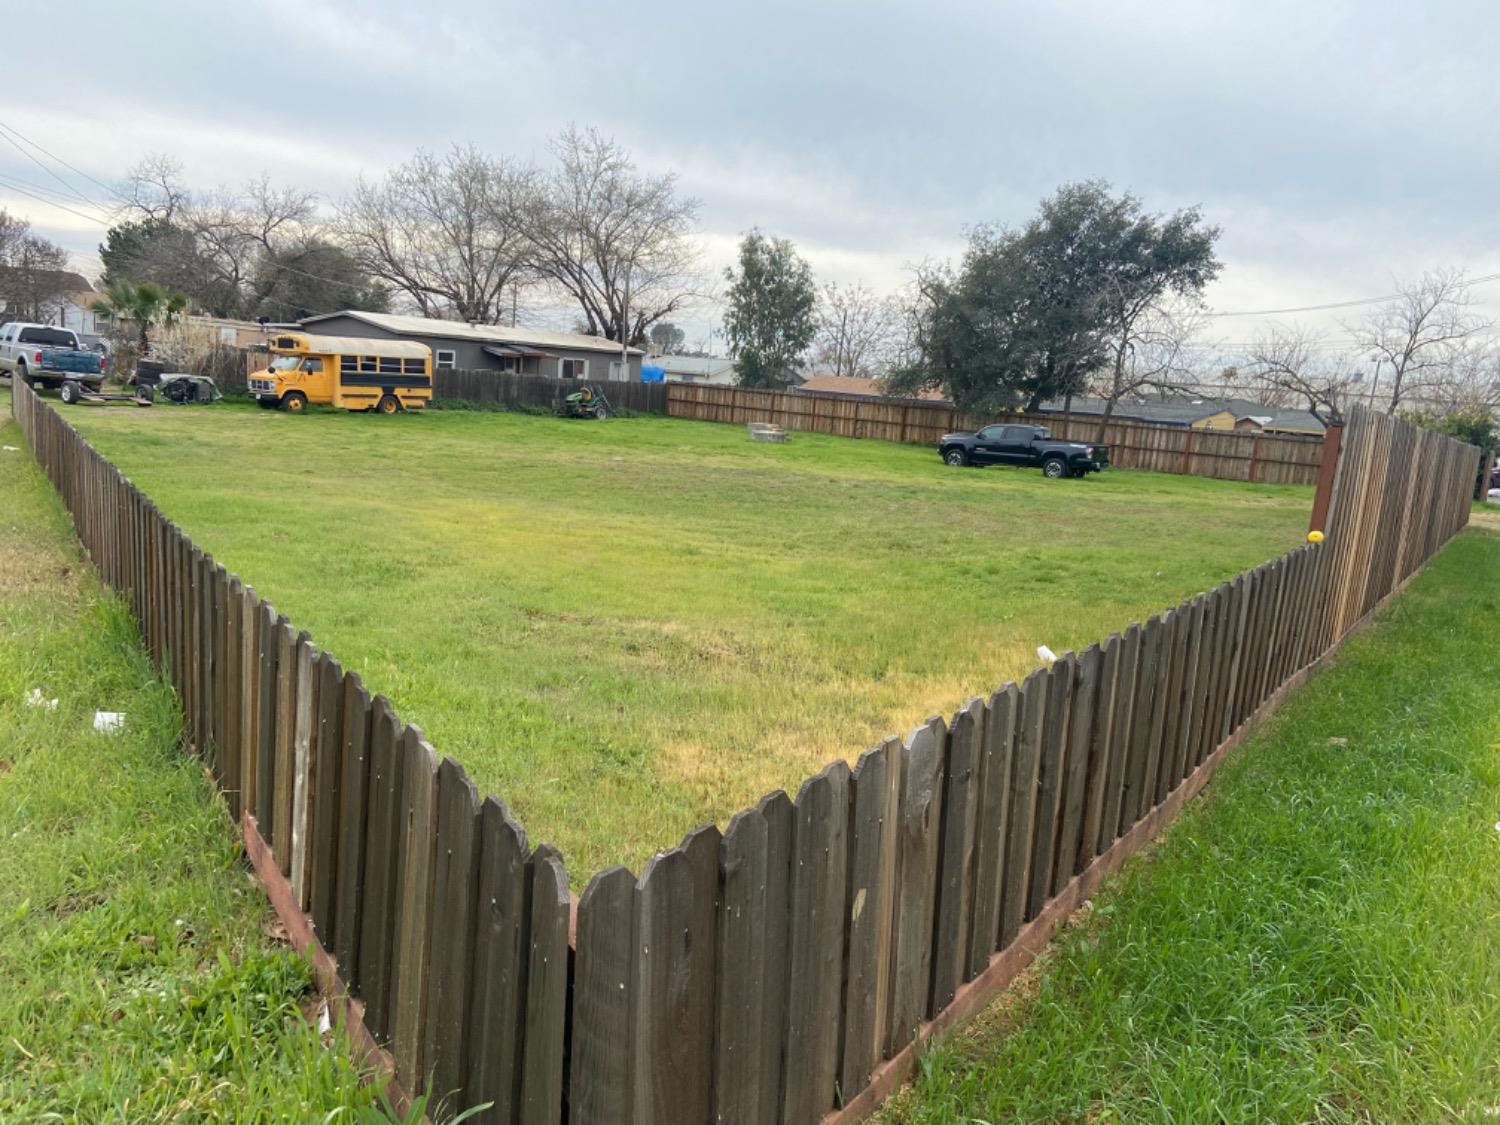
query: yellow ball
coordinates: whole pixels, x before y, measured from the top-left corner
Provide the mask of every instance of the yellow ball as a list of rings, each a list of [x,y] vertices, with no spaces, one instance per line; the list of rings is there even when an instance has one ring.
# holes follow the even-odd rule
[[[1316,544],[1321,543],[1324,539],[1324,533],[1319,530],[1313,530],[1308,533],[1307,538],[1308,542]]]

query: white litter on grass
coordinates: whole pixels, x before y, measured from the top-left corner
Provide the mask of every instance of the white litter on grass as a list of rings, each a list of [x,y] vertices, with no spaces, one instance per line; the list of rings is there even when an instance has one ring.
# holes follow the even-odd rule
[[[0,446],[5,452],[19,452],[19,447],[8,445]]]
[[[320,1035],[328,1035],[331,1031],[331,1019],[329,1009],[325,1000],[320,1006],[317,1023],[318,1031]]]
[[[1500,821],[1497,821],[1494,827],[1498,834],[1500,832]]]
[[[94,715],[93,727],[96,732],[105,733],[111,733],[123,729],[125,720],[125,713],[102,711],[96,711]]]
[[[1037,653],[1040,659],[1041,659],[1049,664],[1054,663],[1058,660],[1058,656],[1046,645],[1040,645],[1037,649]]]
[[[59,702],[56,698],[48,700],[44,698],[39,688],[34,688],[26,693],[24,700],[27,705],[34,707],[41,707],[49,711],[53,711],[57,709]]]

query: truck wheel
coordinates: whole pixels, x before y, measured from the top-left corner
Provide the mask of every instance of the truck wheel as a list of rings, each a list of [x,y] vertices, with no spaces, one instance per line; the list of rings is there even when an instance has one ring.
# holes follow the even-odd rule
[[[66,380],[62,386],[60,392],[61,401],[65,404],[70,405],[77,403],[81,398],[81,389],[78,383],[72,380]]]
[[[393,395],[384,395],[377,404],[376,409],[378,413],[389,415],[398,412],[400,408],[398,400]]]
[[[953,467],[965,467],[968,463],[968,458],[965,450],[960,447],[954,447],[944,453],[943,459],[946,464]]]
[[[1049,479],[1060,479],[1067,475],[1067,467],[1065,461],[1058,457],[1050,457],[1043,461],[1042,467],[1043,475]]]
[[[305,412],[308,404],[306,396],[302,392],[290,391],[281,398],[281,407],[289,413],[298,414]]]

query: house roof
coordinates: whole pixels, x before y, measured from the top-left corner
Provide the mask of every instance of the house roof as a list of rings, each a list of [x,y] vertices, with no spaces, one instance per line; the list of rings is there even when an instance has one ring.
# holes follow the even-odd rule
[[[798,392],[828,394],[855,397],[898,398],[912,398],[933,402],[948,402],[946,398],[938,391],[924,390],[915,395],[889,395],[879,380],[866,378],[825,374],[814,374],[793,390]]]
[[[1251,419],[1263,429],[1299,433],[1321,434],[1325,428],[1311,412],[1266,406],[1243,399],[1187,398],[1137,401],[1126,399],[1116,403],[1112,416],[1121,420],[1187,427],[1226,411],[1237,420]],[[1079,397],[1072,400],[1071,413],[1081,415],[1098,415],[1104,413],[1105,399]],[[1060,414],[1065,409],[1062,400],[1055,400],[1042,404],[1041,413]]]
[[[693,375],[706,377],[735,371],[735,363],[732,359],[720,357],[685,356],[664,354],[649,360],[652,364],[662,367],[667,375]]]
[[[620,354],[620,344],[601,337],[532,328],[514,328],[495,325],[473,325],[463,322],[413,316],[349,310],[303,318],[300,322],[305,327],[335,317],[350,317],[395,335],[435,337],[466,340],[482,344],[514,344]],[[643,353],[641,349],[629,348],[629,354],[640,357]]]
[[[1314,414],[1306,410],[1268,406],[1242,399],[1227,399],[1221,404],[1238,419],[1247,418],[1253,419],[1263,429],[1318,434],[1322,434],[1326,427]]]

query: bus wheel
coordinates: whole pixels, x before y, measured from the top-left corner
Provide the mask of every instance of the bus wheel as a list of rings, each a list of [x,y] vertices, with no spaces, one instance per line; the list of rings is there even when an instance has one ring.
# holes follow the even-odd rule
[[[288,412],[296,414],[305,412],[308,404],[306,396],[302,392],[292,391],[285,394],[281,400],[281,407]]]
[[[384,395],[379,401],[376,408],[379,413],[388,415],[398,412],[399,408],[399,404],[396,398],[390,395]]]

